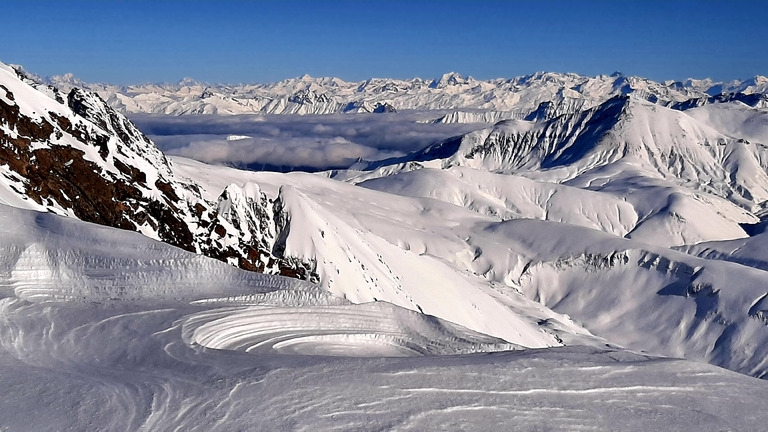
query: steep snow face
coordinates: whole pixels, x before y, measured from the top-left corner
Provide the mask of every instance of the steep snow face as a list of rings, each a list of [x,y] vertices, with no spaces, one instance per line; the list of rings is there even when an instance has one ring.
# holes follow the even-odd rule
[[[462,147],[454,162],[494,171],[512,171],[522,169],[551,169],[569,167],[575,173],[614,162],[624,157],[634,156],[647,162],[664,175],[677,177],[692,171],[689,175],[695,176],[698,170],[682,164],[703,165],[698,171],[714,171],[715,157],[703,147],[726,144],[726,137],[707,126],[696,122],[682,113],[628,97],[613,98],[599,107],[568,116],[563,116],[542,124],[527,124],[523,122],[502,122],[486,133],[481,142],[473,137]],[[700,177],[691,177],[692,181]]]
[[[493,128],[471,133],[464,137],[457,152],[443,161],[443,166],[459,165],[503,173],[531,172],[532,177],[560,181],[572,179],[588,171],[601,168],[622,160],[627,160],[645,167],[668,181],[728,198],[737,204],[749,209],[768,199],[766,168],[766,147],[759,143],[751,144],[743,139],[726,135],[684,113],[630,98],[615,98],[596,108],[544,122],[502,121]],[[752,135],[763,133],[758,122]],[[759,111],[749,110],[752,116],[759,118]]]
[[[86,88],[99,94],[114,108],[125,113],[204,114],[315,114],[373,112],[389,112],[396,110],[480,109],[490,111],[514,113],[512,118],[527,117],[546,119],[594,107],[617,95],[632,94],[639,98],[664,105],[680,103],[693,99],[705,101],[712,94],[737,91],[748,94],[761,94],[768,91],[762,79],[727,84],[710,82],[659,83],[639,77],[629,77],[619,74],[588,77],[579,75],[540,72],[518,78],[481,81],[452,72],[432,81],[420,79],[402,80],[372,78],[363,82],[346,82],[337,78],[314,78],[307,76],[271,84],[227,85],[211,85],[185,80],[177,84],[153,84],[122,87],[105,84],[87,84]],[[49,83],[68,90],[74,85],[71,76],[49,78]],[[459,115],[446,117],[443,121],[467,121],[471,116]]]

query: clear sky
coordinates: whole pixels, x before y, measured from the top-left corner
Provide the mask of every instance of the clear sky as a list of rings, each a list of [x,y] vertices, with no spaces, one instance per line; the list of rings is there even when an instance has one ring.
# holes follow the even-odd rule
[[[537,71],[574,72],[589,75],[619,71],[658,80],[710,77],[720,81],[768,74],[768,2],[760,1],[602,1],[328,1],[232,2],[226,1],[82,2],[60,1],[0,1],[2,32],[0,39],[0,62],[22,64],[28,71],[44,76],[71,72],[85,81],[118,83],[175,82],[186,76],[209,82],[270,82],[303,75],[336,76],[346,80],[362,80],[370,77],[433,78],[451,70],[480,79],[519,76]]]

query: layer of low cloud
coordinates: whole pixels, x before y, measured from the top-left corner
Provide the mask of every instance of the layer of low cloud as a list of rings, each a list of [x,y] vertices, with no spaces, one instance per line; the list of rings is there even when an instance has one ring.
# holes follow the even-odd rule
[[[373,161],[403,155],[423,148],[433,143],[483,127],[479,125],[457,124],[424,124],[416,121],[441,116],[441,112],[419,113],[413,112],[392,114],[358,114],[307,116],[257,116],[251,115],[229,116],[207,115],[183,116],[150,115],[146,114],[132,116],[132,120],[167,154],[187,157],[209,163],[222,164],[258,169],[276,169],[287,170],[293,168],[319,170],[349,166],[360,158]]]
[[[368,159],[379,155],[376,149],[351,142],[341,137],[327,139],[297,138],[286,140],[271,138],[245,138],[234,140],[218,137],[212,137],[203,140],[197,139],[186,145],[168,151],[169,154],[187,157],[211,163],[227,164],[252,167],[258,169],[260,165],[264,167],[274,166],[281,167],[306,167],[319,169],[349,166],[359,158]]]

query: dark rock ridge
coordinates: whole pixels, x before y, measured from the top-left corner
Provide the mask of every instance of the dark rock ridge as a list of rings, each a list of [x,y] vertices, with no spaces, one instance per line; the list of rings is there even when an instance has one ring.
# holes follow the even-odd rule
[[[37,83],[22,73],[0,63],[0,179],[18,200],[33,208],[76,217],[85,221],[138,232],[178,247],[218,259],[248,270],[315,280],[314,265],[284,256],[278,241],[289,217],[282,214],[282,205],[271,201],[257,187],[243,188],[233,185],[225,189],[216,202],[206,201],[193,181],[176,177],[173,173],[171,163],[154,144],[128,120],[110,107],[97,95],[75,87],[65,96],[54,88]]]

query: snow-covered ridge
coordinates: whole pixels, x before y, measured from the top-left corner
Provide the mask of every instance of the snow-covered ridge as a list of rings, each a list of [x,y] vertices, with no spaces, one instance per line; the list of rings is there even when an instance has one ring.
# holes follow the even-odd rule
[[[553,117],[560,114],[593,107],[615,96],[628,94],[663,105],[683,104],[696,99],[695,105],[707,102],[710,97],[720,94],[765,94],[768,90],[768,79],[760,76],[747,80],[724,83],[705,80],[672,81],[660,83],[639,77],[631,77],[618,74],[591,77],[574,74],[539,72],[534,74],[510,79],[495,79],[483,81],[451,73],[434,80],[415,79],[405,80],[374,78],[361,82],[347,82],[337,78],[315,78],[307,76],[269,84],[243,84],[239,85],[205,84],[186,79],[176,84],[153,84],[122,86],[103,84],[85,84],[70,75],[50,77],[46,82],[67,90],[75,86],[84,87],[99,94],[112,107],[124,113],[205,114],[312,114],[382,112],[397,110],[479,109],[489,111],[513,113],[500,115],[505,118],[521,118],[529,115]],[[472,116],[457,115],[440,121],[470,121]]]
[[[255,185],[242,189],[235,185],[219,191],[216,197],[202,198],[198,185],[175,174],[172,164],[158,148],[126,118],[111,108],[96,94],[77,88],[64,95],[56,89],[37,83],[11,67],[0,64],[0,177],[4,189],[0,195],[0,203],[65,215],[100,224],[139,232],[187,250],[207,255],[246,269],[270,273],[280,273],[311,279],[312,266],[275,255],[280,228],[276,224],[277,215],[272,203]]]

